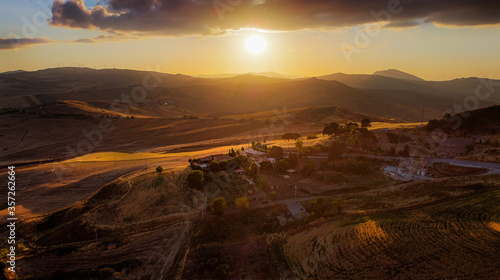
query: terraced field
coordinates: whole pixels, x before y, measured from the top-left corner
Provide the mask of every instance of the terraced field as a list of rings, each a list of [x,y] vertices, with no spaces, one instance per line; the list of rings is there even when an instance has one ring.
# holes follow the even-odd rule
[[[404,210],[386,212],[370,215],[358,215],[331,221],[291,236],[283,247],[283,251],[291,268],[303,279],[499,279],[500,255],[500,189],[494,189],[465,197],[449,199],[436,203]]]

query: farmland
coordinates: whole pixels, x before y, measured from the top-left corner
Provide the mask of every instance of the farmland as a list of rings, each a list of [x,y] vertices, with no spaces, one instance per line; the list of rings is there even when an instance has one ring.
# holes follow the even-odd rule
[[[500,262],[497,254],[500,249],[498,223],[500,216],[500,192],[497,186],[492,188],[480,185],[470,185],[470,189],[481,187],[479,191],[474,191],[462,196],[452,197],[401,209],[384,211],[366,211],[334,218],[323,223],[292,235],[283,247],[283,253],[286,257],[291,268],[304,279],[447,279],[460,275],[466,279],[496,279]]]

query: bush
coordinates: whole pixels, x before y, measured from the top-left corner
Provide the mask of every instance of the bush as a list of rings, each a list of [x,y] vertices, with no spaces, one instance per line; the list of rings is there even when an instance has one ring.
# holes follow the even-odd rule
[[[190,172],[187,177],[188,186],[191,188],[201,189],[203,186],[205,182],[204,174],[202,171],[198,170],[194,170]]]
[[[160,166],[159,166],[157,167],[156,168],[156,172],[161,173],[163,170],[164,169]]]
[[[222,170],[221,164],[217,161],[213,160],[208,164],[208,169],[213,172],[216,173]]]
[[[317,135],[313,134],[307,136],[307,140],[317,139],[319,137]]]
[[[260,170],[263,171],[269,170],[273,170],[273,166],[271,162],[268,160],[264,161],[263,160],[260,164]]]
[[[278,198],[279,197],[276,191],[272,191],[274,192],[269,193],[269,198],[274,201],[276,201]]]
[[[281,159],[275,164],[274,168],[276,172],[283,174],[285,173],[287,169],[289,169],[290,166],[288,161],[285,159]]]
[[[245,210],[249,208],[249,201],[247,197],[240,197],[242,198],[237,198],[235,201],[235,203],[239,210],[241,211]]]
[[[270,189],[269,188],[268,182],[258,176],[253,179],[257,187],[263,191],[266,192]]]
[[[224,211],[227,206],[225,199],[222,197],[218,197],[214,199],[210,205],[210,209],[217,215],[222,216],[224,213]]]
[[[343,208],[345,207],[346,203],[343,199],[339,198],[336,198],[332,200],[332,207],[336,209],[338,213],[339,212],[342,212]]]
[[[269,156],[278,160],[279,158],[280,160],[283,156],[283,148],[279,146],[272,146],[269,151]]]
[[[302,168],[301,173],[304,177],[308,177],[312,176],[315,172],[316,171],[314,163],[312,161],[307,164],[307,165]]]

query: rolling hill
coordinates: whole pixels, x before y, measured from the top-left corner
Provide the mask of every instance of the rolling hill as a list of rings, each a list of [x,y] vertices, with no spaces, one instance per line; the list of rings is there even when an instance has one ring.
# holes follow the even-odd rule
[[[136,117],[169,117],[187,114],[202,116],[228,114],[256,113],[271,110],[340,106],[353,111],[386,119],[396,119],[413,122],[421,120],[421,110],[425,109],[425,120],[439,117],[455,103],[463,103],[464,98],[473,94],[480,81],[476,78],[471,78],[440,82],[434,82],[388,77],[377,75],[349,75],[340,73],[314,78],[292,80],[276,77],[259,76],[247,74],[223,78],[204,79],[178,74],[169,74],[153,72],[113,69],[97,70],[86,68],[55,68],[29,72],[23,72],[0,74],[0,100],[2,106],[23,109],[48,108],[64,101],[73,105],[84,101],[89,112],[101,112],[105,114],[111,107],[115,108],[119,107]],[[157,87],[146,90],[146,98],[138,102],[127,103],[122,96],[130,96],[134,87],[143,85],[145,80]],[[500,97],[492,95],[488,100],[481,101],[481,107],[492,105],[500,101]],[[392,71],[386,73],[408,77],[398,72]],[[77,106],[79,111],[85,107]]]

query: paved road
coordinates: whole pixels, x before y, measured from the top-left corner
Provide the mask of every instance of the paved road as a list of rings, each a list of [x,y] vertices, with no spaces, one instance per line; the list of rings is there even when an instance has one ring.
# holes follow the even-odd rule
[[[483,162],[466,160],[457,159],[435,158],[424,158],[430,163],[442,162],[446,162],[454,165],[470,167],[481,168],[486,168],[490,170],[487,174],[500,174],[500,163]],[[390,160],[400,160],[406,158],[398,157],[384,156],[370,155],[354,154],[350,154],[345,156],[354,157],[361,156],[369,158],[374,158]],[[315,156],[307,156],[307,158],[318,159],[328,159],[327,155],[320,154]]]

